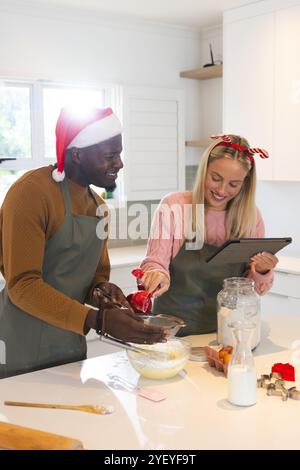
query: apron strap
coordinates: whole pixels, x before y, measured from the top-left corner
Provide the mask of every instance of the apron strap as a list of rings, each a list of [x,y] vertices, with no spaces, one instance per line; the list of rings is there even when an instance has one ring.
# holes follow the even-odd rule
[[[65,179],[60,183],[63,195],[66,212],[66,215],[72,213],[72,204],[68,186],[68,184],[65,177]],[[89,195],[95,204],[98,209],[98,203],[94,195],[89,186],[88,187],[88,191]]]
[[[88,192],[90,196],[94,202],[97,208],[98,208],[99,203],[97,201],[90,187],[88,185]]]
[[[60,184],[62,191],[66,213],[66,216],[72,214],[72,205],[71,198],[69,193],[68,184],[65,178]]]

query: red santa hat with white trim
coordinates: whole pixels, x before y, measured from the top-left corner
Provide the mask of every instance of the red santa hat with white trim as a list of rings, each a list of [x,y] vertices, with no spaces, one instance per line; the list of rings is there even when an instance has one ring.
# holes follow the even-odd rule
[[[108,140],[122,133],[122,127],[120,121],[110,108],[99,109],[95,108],[80,111],[72,107],[66,107],[61,110],[56,126],[56,145],[57,167],[52,173],[53,179],[57,182],[61,182],[65,177],[64,166],[66,149],[74,147],[79,148],[88,147]]]

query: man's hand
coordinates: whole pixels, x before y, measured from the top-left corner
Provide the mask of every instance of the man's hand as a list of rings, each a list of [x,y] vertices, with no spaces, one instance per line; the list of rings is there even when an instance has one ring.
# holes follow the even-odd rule
[[[98,308],[102,309],[106,307],[113,308],[114,301],[122,304],[126,308],[132,310],[130,305],[121,289],[113,283],[106,282],[98,283],[98,287],[95,288],[93,292],[93,305]],[[105,297],[105,294],[108,294],[108,297]]]
[[[146,324],[139,316],[131,310],[123,309],[115,309],[105,309],[104,318],[104,331],[114,337],[127,341],[135,343],[153,344],[153,343],[166,341],[167,331],[160,327],[153,325]]]
[[[158,342],[166,342],[167,331],[162,328],[155,325],[146,324],[136,313],[128,309],[111,308],[107,308],[101,313],[102,321],[100,321],[101,326],[104,330],[103,333],[107,333],[116,338],[126,341],[145,344],[152,344]],[[91,309],[87,316],[85,324],[85,333],[86,335],[90,328],[96,329],[97,318],[98,312]]]
[[[251,258],[251,269],[261,274],[265,274],[270,270],[275,268],[278,262],[278,258],[274,255],[270,253],[264,252],[260,253],[259,253]]]
[[[158,297],[168,290],[170,285],[170,281],[168,276],[158,270],[154,269],[146,272],[142,278],[141,277],[141,282],[145,288],[145,290],[153,294],[154,297]]]

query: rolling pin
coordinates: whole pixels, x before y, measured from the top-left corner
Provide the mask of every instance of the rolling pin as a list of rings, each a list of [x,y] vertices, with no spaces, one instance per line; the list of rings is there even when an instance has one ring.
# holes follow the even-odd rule
[[[83,446],[80,441],[72,438],[46,432],[21,426],[3,422],[0,422],[0,449],[19,450],[83,450]]]

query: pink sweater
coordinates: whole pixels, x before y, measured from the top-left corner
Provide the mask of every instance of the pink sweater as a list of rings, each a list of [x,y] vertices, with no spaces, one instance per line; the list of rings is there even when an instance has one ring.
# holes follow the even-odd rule
[[[181,207],[186,204],[191,204],[192,200],[192,193],[187,191],[185,192],[171,193],[163,198],[154,215],[151,232],[147,247],[146,257],[140,267],[145,271],[157,269],[169,276],[169,269],[170,261],[177,255],[185,240],[183,225],[181,220],[176,224],[176,218],[173,219],[173,223],[170,224],[166,230],[170,236],[166,237],[162,236],[163,230],[164,229],[162,219],[159,214],[159,210],[163,204],[170,206],[176,204]],[[226,211],[221,211],[207,210],[205,217],[205,222],[207,229],[207,236],[206,243],[217,246],[221,246],[226,240],[226,236],[225,221]],[[255,281],[255,289],[261,295],[265,294],[272,286],[274,275],[273,271],[269,271],[268,273],[263,275],[249,270],[245,275]],[[263,220],[259,211],[257,209],[257,221],[256,230],[253,237],[257,238],[264,237],[265,231]],[[155,237],[155,233],[159,233],[159,237]]]

